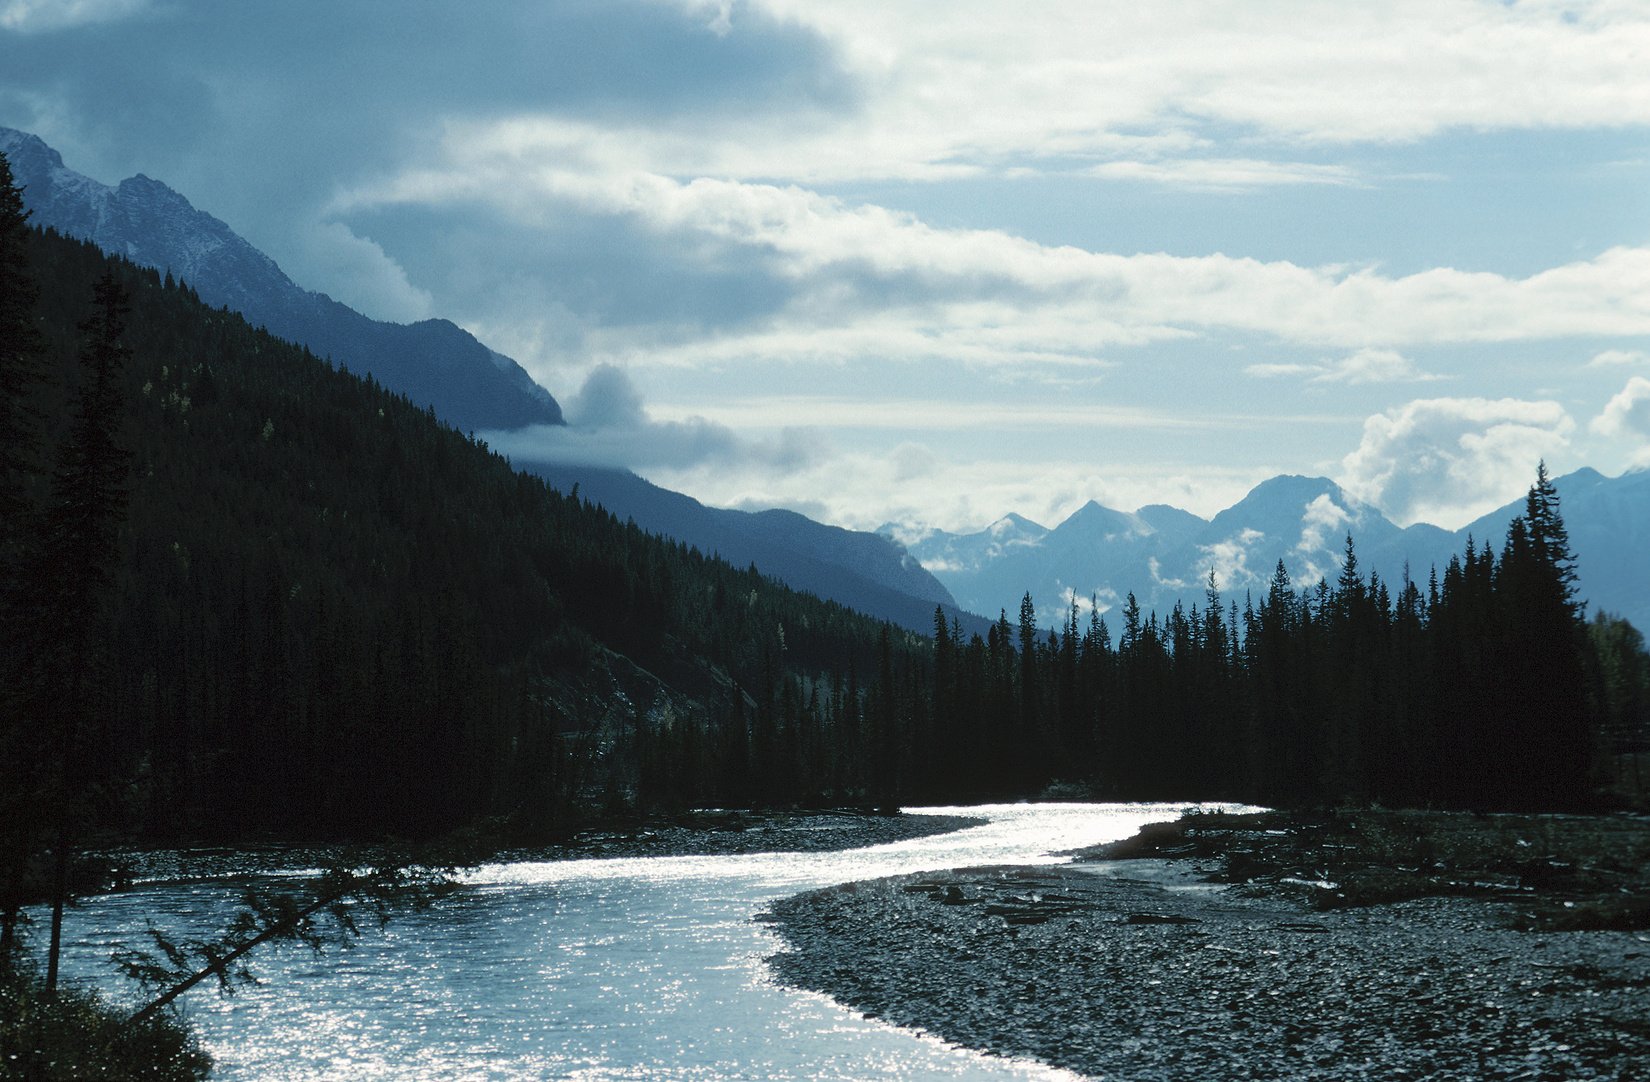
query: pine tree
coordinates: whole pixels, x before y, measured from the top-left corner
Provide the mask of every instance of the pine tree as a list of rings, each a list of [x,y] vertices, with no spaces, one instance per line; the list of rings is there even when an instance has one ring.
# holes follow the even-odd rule
[[[1576,597],[1575,562],[1559,507],[1559,498],[1542,462],[1527,497],[1524,514],[1511,523],[1496,583],[1500,680],[1491,701],[1496,712],[1491,724],[1501,739],[1497,804],[1541,808],[1577,805],[1586,798],[1595,754],[1595,724],[1588,707],[1583,607]]]
[[[34,810],[40,780],[22,753],[21,709],[18,701],[24,643],[19,637],[23,611],[19,596],[25,579],[20,549],[32,517],[28,492],[31,479],[38,470],[38,417],[28,398],[43,376],[34,313],[39,290],[27,264],[28,218],[5,155],[0,154],[0,746],[11,749],[0,769],[0,972],[8,966],[17,947],[16,930],[34,874],[38,817]]]
[[[34,322],[38,287],[28,268],[28,215],[5,155],[0,154],[0,567],[16,567],[16,549],[27,517],[27,478],[37,469],[38,417],[27,400],[43,374],[40,358],[40,337]]]
[[[55,829],[51,929],[47,976],[48,994],[56,988],[73,821],[80,813],[79,803],[94,779],[87,749],[96,746],[90,726],[103,712],[96,708],[104,658],[105,607],[118,560],[117,531],[124,514],[127,455],[120,443],[122,410],[118,378],[129,351],[123,339],[128,308],[126,293],[110,269],[94,288],[93,313],[80,324],[82,380],[69,430],[60,448],[38,547],[31,560],[34,589],[41,590],[33,623],[39,712],[51,743]]]

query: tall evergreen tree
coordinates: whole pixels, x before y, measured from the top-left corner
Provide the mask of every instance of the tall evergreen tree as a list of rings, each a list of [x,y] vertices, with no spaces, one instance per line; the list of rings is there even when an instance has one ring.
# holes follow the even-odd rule
[[[124,289],[110,269],[94,288],[93,311],[81,324],[81,383],[69,429],[59,449],[43,525],[32,560],[34,587],[40,590],[30,645],[38,664],[35,709],[48,722],[42,729],[48,734],[55,821],[51,927],[47,976],[47,992],[55,991],[74,821],[82,814],[80,802],[110,764],[87,753],[90,748],[107,746],[92,729],[106,714],[98,702],[105,693],[107,603],[118,560],[117,532],[125,511],[127,455],[119,439],[123,415],[119,379],[130,350],[124,341],[128,303]]]
[[[1497,728],[1504,747],[1498,804],[1536,808],[1576,804],[1590,788],[1596,726],[1588,708],[1585,650],[1587,643],[1581,605],[1576,598],[1574,560],[1559,506],[1559,497],[1542,463],[1527,496],[1524,514],[1511,523],[1496,582],[1501,653],[1493,725]]]
[[[25,580],[21,550],[32,516],[29,495],[30,480],[39,468],[37,416],[30,399],[42,377],[39,336],[34,322],[38,288],[28,266],[28,217],[6,157],[0,153],[0,747],[11,749],[0,769],[0,971],[9,966],[17,948],[16,929],[27,900],[36,856],[38,777],[20,751],[23,744],[21,701],[23,641],[19,638],[23,614],[20,592]]]
[[[28,478],[38,467],[38,418],[29,397],[44,373],[40,360],[41,340],[34,320],[39,288],[28,268],[29,217],[5,155],[0,153],[0,567],[16,567],[16,546],[21,539],[28,506],[26,492]]]

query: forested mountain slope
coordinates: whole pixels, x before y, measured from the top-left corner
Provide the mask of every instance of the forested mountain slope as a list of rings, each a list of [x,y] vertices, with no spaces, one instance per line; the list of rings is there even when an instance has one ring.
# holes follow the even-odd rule
[[[130,296],[119,442],[129,453],[128,497],[106,641],[109,664],[87,765],[121,800],[104,811],[152,834],[263,831],[342,835],[433,830],[479,816],[506,816],[529,829],[553,829],[579,803],[627,801],[693,802],[706,793],[751,800],[863,799],[870,771],[866,744],[836,721],[859,716],[853,675],[916,665],[928,647],[919,639],[645,532],[527,475],[402,397],[201,303],[191,291],[76,241],[34,232],[29,255],[50,377],[35,390],[47,460],[71,417],[82,322],[99,277],[110,271]],[[810,743],[806,747],[769,741],[781,697]]]
[[[495,431],[562,422],[561,406],[525,370],[446,319],[432,319],[405,325],[377,321],[292,281],[270,257],[163,182],[140,174],[109,186],[68,168],[58,152],[34,135],[0,126],[0,152],[7,156],[35,226],[51,228],[189,284],[211,306],[225,306],[277,335],[412,399],[463,431]],[[984,630],[985,621],[957,610],[949,592],[898,545],[877,535],[838,529],[783,510],[758,513],[707,507],[684,495],[659,488],[628,472],[550,463],[522,463],[565,491],[582,479],[584,495],[650,531],[675,538],[743,567],[754,562],[763,573],[913,631],[927,629],[934,602],[942,603],[971,630]]]
[[[821,524],[791,511],[777,509],[755,512],[709,507],[690,497],[658,487],[628,471],[577,465],[517,461],[517,465],[551,482],[558,489],[570,492],[578,484],[580,494],[653,533],[684,540],[737,566],[755,565],[765,573],[907,629],[928,630],[937,604],[970,632],[984,633],[990,621],[958,607],[950,592],[899,544],[884,536]]]

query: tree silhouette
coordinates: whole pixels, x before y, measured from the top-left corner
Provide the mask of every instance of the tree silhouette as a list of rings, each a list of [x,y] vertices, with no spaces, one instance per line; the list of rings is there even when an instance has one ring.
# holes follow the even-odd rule
[[[0,974],[9,968],[17,948],[16,929],[29,893],[37,847],[39,780],[23,753],[22,710],[23,653],[21,592],[26,579],[21,550],[34,517],[30,489],[40,470],[38,410],[33,403],[44,373],[36,321],[37,284],[29,268],[27,216],[7,158],[0,153],[0,745],[12,751],[0,769]]]
[[[118,437],[123,415],[119,378],[130,351],[123,340],[129,308],[125,291],[111,270],[95,285],[92,312],[81,324],[81,382],[69,431],[61,444],[33,565],[39,605],[30,618],[36,629],[32,642],[40,677],[37,705],[54,748],[50,749],[55,828],[51,927],[46,984],[48,995],[55,992],[74,823],[84,794],[100,777],[89,748],[101,745],[92,729],[106,713],[99,708],[107,651],[106,606],[117,568],[117,531],[125,510],[127,457]]]

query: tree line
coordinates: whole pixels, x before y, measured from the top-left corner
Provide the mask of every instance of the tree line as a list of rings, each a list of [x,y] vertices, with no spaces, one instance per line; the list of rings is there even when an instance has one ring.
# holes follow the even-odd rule
[[[1393,584],[1360,573],[1351,536],[1336,581],[1295,588],[1280,561],[1264,596],[1225,599],[1211,575],[1203,606],[1177,607],[1165,618],[1142,613],[1131,594],[1122,607],[1115,633],[1096,609],[1082,627],[1074,610],[1063,628],[1045,635],[1034,626],[1029,596],[1014,626],[1003,615],[988,637],[967,642],[937,619],[934,712],[953,719],[958,750],[950,769],[983,777],[1007,763],[1022,788],[1060,778],[1094,781],[1105,794],[1128,799],[1228,798],[1282,805],[1353,801],[1398,805],[1495,809],[1581,807],[1593,803],[1598,787],[1625,780],[1610,774],[1623,751],[1643,752],[1650,729],[1643,639],[1624,621],[1600,614],[1588,624],[1574,592],[1574,562],[1554,489],[1542,466],[1501,551],[1472,542],[1441,571]]]

